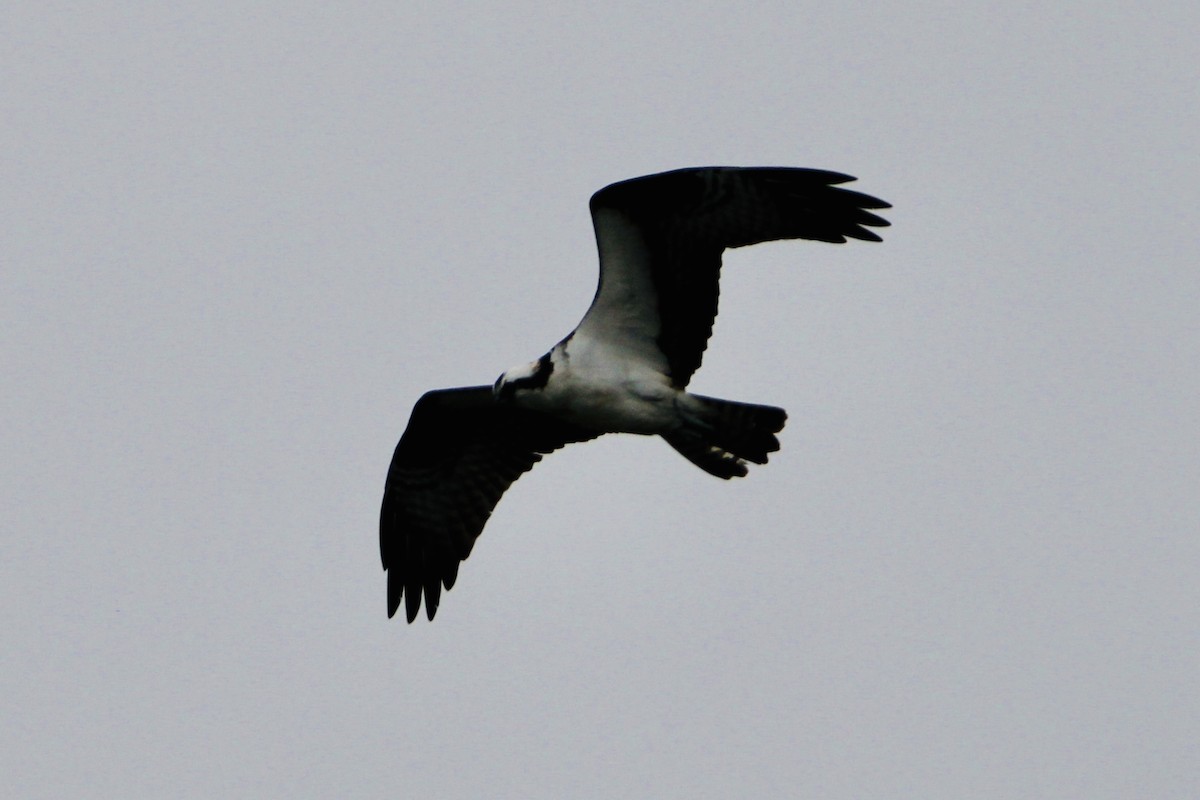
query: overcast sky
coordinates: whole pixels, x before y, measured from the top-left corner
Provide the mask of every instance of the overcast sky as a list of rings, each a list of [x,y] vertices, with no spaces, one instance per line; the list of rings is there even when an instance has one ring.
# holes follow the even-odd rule
[[[0,93],[0,448],[0,625],[0,793],[7,797],[718,798],[1192,798],[1200,795],[1200,273],[1197,262],[1200,197],[1200,11],[1188,3],[759,3],[559,3],[185,3],[11,3],[5,12]],[[387,620],[376,521],[388,460],[416,399],[428,388],[489,383],[504,369],[540,355],[575,325],[595,290],[595,255],[586,199],[602,185],[639,174],[705,164],[809,166],[844,171],[894,206],[883,244],[774,243],[726,254],[721,313],[695,391],[789,409],[782,451],[743,481],[718,482],[657,440],[613,436],[550,456],[505,496],[433,623]]]

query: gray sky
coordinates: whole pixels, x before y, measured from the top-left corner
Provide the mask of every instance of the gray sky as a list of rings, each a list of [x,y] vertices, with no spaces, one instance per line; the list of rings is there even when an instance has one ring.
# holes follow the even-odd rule
[[[1034,798],[1188,798],[1200,795],[1200,482],[1199,65],[1194,40],[1200,13],[1184,2],[1040,4],[669,3],[653,4],[378,4],[13,4],[6,12],[0,114],[2,434],[0,794],[10,797]],[[595,258],[586,198],[607,182],[670,168],[709,164],[817,166],[860,176],[859,188],[895,203],[884,244],[776,243],[728,255],[717,330],[694,390],[789,409],[782,453],[742,482],[719,483],[655,440],[614,436],[551,456],[506,495],[433,624],[387,621],[376,521],[388,461],[414,401],[427,388],[482,383],[544,351],[577,323],[595,288]]]

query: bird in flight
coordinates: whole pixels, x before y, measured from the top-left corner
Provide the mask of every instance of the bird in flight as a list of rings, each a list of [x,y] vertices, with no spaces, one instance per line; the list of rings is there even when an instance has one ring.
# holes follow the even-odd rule
[[[870,211],[891,207],[885,201],[840,187],[854,177],[815,169],[710,167],[682,169],[630,179],[607,186],[591,196],[590,208],[599,254],[599,284],[591,305],[577,328],[537,360],[504,372],[493,385],[432,390],[420,397],[391,459],[381,508],[380,543],[390,618],[404,601],[408,622],[415,621],[423,596],[428,620],[434,619],[443,587],[448,590],[504,491],[545,455],[567,444],[617,432],[659,436],[697,467],[723,480],[747,475],[746,462],[765,465],[787,417],[782,408],[712,398],[685,391],[700,363],[717,313],[722,250],[786,238],[842,243],[849,239],[881,241],[871,228],[890,224]]]

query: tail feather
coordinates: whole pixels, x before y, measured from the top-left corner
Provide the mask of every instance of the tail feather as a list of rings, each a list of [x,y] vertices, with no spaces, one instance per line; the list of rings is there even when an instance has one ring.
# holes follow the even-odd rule
[[[743,477],[747,474],[746,461],[761,464],[767,463],[769,453],[778,451],[780,446],[775,434],[782,430],[787,414],[782,408],[724,400],[696,395],[689,395],[695,401],[682,427],[662,436],[673,448],[698,467],[719,478]]]

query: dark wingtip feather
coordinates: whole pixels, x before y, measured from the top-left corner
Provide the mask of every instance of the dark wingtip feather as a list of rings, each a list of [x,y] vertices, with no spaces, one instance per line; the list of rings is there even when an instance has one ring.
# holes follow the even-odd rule
[[[443,583],[446,590],[452,589],[456,581],[460,562],[456,560],[450,560],[448,564],[446,573],[443,577]],[[461,558],[466,559],[465,554]]]
[[[421,599],[421,590],[419,584],[412,580],[405,588],[405,603],[407,620],[410,624],[414,622],[419,610]]]
[[[387,598],[388,618],[393,618],[399,607],[402,594],[402,587],[399,585],[398,572],[390,570],[387,574]]]
[[[785,167],[780,169],[805,173],[810,176],[814,177],[830,185],[836,185],[851,182],[857,180],[857,177],[834,171],[817,169]]]
[[[848,189],[840,188],[836,190],[843,198],[851,201],[860,208],[867,209],[887,209],[892,207],[890,203],[868,194]]]
[[[885,219],[867,211],[860,209],[854,216],[854,221],[859,224],[875,227],[890,227],[890,222]]]
[[[432,622],[440,601],[441,583],[439,577],[433,576],[431,580],[426,583],[425,590],[425,605],[428,620]]]

